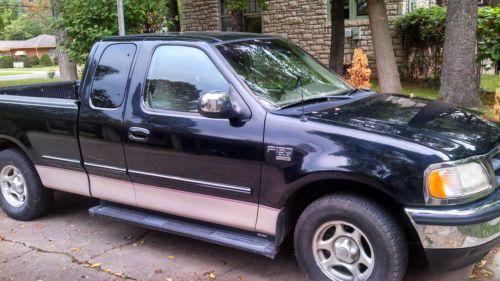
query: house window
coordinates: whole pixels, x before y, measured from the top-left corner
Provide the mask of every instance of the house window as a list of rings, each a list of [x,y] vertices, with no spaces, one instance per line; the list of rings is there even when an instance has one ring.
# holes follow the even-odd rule
[[[243,31],[246,32],[258,33],[262,33],[262,8],[258,4],[258,0],[248,0],[248,5],[243,12]],[[231,12],[229,8],[230,0],[220,0],[221,24],[221,31],[232,31],[232,19]]]
[[[414,11],[417,7],[417,1],[415,0],[408,0],[407,2],[408,12],[410,12]]]
[[[364,18],[368,17],[368,0],[344,0],[344,19],[348,20],[351,19],[357,19]],[[332,2],[336,0],[329,0],[328,3],[328,18],[332,17],[331,16]]]

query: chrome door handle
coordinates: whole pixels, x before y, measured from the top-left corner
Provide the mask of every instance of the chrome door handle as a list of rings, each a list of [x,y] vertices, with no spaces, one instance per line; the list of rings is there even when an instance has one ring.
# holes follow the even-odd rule
[[[136,127],[130,127],[128,131],[128,138],[133,141],[139,142],[143,142],[146,141],[146,140],[150,134],[150,131],[144,128]]]

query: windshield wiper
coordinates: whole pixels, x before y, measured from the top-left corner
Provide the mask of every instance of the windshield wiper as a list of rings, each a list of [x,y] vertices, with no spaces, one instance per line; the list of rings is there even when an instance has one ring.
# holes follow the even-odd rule
[[[348,99],[352,98],[346,95],[340,95],[338,96],[323,96],[317,97],[301,100],[287,104],[284,105],[279,108],[279,110],[280,110],[301,105],[304,104],[309,104],[317,102],[321,102],[328,101],[332,99]]]

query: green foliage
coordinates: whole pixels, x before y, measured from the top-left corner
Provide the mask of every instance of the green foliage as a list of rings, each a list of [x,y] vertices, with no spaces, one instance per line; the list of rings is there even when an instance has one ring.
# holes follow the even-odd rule
[[[55,65],[59,65],[59,60],[58,56],[55,56],[53,59],[53,64]]]
[[[63,43],[63,45],[72,59],[80,63],[84,62],[94,42],[100,38],[118,34],[118,30],[116,1],[111,0],[97,1],[66,0],[64,1],[57,1],[56,8],[58,15],[56,25],[66,31],[67,36]],[[128,34],[142,33],[151,29],[155,30],[158,26],[162,26],[166,17],[160,15],[165,15],[166,11],[166,5],[165,0],[145,0],[141,1],[125,0],[124,5],[125,29]]]
[[[500,61],[500,7],[487,7],[479,9],[478,20],[478,60],[483,61],[488,59],[494,62]]]
[[[40,65],[40,59],[36,56],[32,56],[30,57],[29,58],[30,62],[32,66]]]
[[[22,57],[21,60],[23,63],[24,68],[32,68],[33,66],[33,65],[32,61],[30,57]]]
[[[13,21],[17,19],[21,14],[21,7],[19,6],[19,2],[16,0],[0,0],[0,39],[6,39],[5,36],[4,31],[6,27],[7,26]]]
[[[229,10],[234,11],[243,11],[248,7],[249,1],[250,0],[227,0],[228,2],[228,6]],[[265,10],[266,9],[268,4],[267,1],[268,0],[257,0],[257,4]]]
[[[447,12],[445,8],[436,6],[436,7],[417,9],[397,19],[396,24],[398,27],[406,36],[411,37],[412,43],[423,44],[441,44],[444,40],[446,17]]]
[[[3,32],[5,39],[10,40],[24,40],[32,38],[41,34],[48,34],[52,33],[51,22],[51,17],[36,16],[29,14],[25,14],[13,21],[8,25],[5,28]]]
[[[13,61],[12,57],[8,56],[0,56],[0,68],[13,68]]]
[[[52,65],[52,61],[49,55],[47,54],[43,54],[40,59],[40,65],[45,66],[50,66]]]

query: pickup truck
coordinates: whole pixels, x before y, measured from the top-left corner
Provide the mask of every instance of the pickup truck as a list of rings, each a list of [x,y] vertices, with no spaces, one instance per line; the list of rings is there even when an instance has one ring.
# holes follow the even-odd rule
[[[439,100],[434,101],[394,94],[383,94],[355,88],[293,44],[279,37],[240,33],[169,33],[160,35],[142,35],[106,38],[96,43],[91,50],[81,82],[65,82],[0,89],[0,205],[7,215],[18,220],[31,220],[47,213],[55,190],[99,198],[101,203],[89,210],[90,214],[215,243],[274,258],[286,237],[293,239],[298,263],[311,280],[402,280],[410,256],[423,255],[432,269],[451,270],[476,262],[500,242],[500,126],[481,118],[477,113]]]

